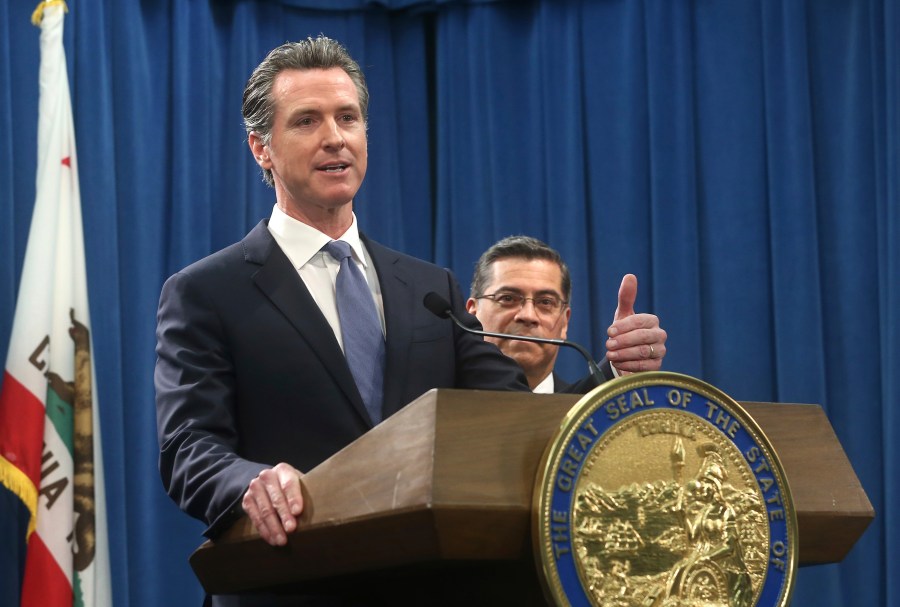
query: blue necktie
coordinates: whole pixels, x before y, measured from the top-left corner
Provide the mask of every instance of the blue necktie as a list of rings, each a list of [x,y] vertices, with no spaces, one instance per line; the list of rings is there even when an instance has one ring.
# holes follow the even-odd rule
[[[381,322],[370,290],[363,275],[352,260],[350,244],[342,241],[331,241],[322,248],[341,264],[336,280],[336,299],[345,356],[356,383],[373,423],[378,424],[382,418],[382,409],[385,344],[381,328]]]

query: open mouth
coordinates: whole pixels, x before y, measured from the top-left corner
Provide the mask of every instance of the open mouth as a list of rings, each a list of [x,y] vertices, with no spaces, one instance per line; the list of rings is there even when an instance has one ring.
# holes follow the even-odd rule
[[[318,168],[318,170],[326,173],[341,173],[347,169],[347,165],[343,164],[336,164],[334,165],[330,165]]]

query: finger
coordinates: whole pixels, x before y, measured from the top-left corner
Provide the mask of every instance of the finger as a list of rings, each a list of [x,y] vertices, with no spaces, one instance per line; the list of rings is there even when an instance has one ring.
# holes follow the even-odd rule
[[[637,279],[635,275],[631,274],[626,274],[623,278],[618,294],[617,308],[615,312],[614,321],[620,320],[634,314],[634,305],[637,294]]]
[[[617,365],[624,363],[640,362],[647,360],[657,361],[661,364],[666,355],[666,346],[662,343],[653,343],[651,344],[643,344],[611,352],[612,358]]]
[[[625,347],[615,350],[608,350],[607,356],[609,360],[617,364],[651,359],[656,360],[661,360],[665,355],[666,348],[662,343],[656,342],[646,344],[642,343],[634,346]]]
[[[285,533],[281,522],[271,502],[263,479],[257,477],[251,481],[247,491],[242,501],[242,506],[256,529],[264,541],[272,545],[284,545],[286,541]]]
[[[291,512],[287,498],[282,487],[282,476],[279,470],[277,469],[265,470],[260,474],[260,478],[264,481],[265,490],[275,515],[278,519],[281,527],[287,532],[293,531],[296,525],[296,521]]]
[[[610,337],[606,343],[606,348],[610,352],[643,345],[653,345],[655,349],[658,344],[664,343],[667,338],[666,331],[658,327],[650,328],[638,328],[623,330],[619,331],[614,337]]]
[[[620,371],[636,372],[641,371],[659,370],[667,351],[665,344],[668,335],[661,327],[649,330],[634,330],[623,334],[616,338],[610,338],[607,342],[607,359]]]
[[[615,353],[610,353],[610,358],[618,371],[632,372],[655,371],[661,368],[666,349],[663,344],[653,344],[652,351],[649,344],[626,349]],[[613,355],[621,355],[621,358]]]
[[[614,322],[610,327],[608,333],[610,337],[614,337],[618,339],[622,339],[633,332],[641,330],[655,330],[659,329],[659,321],[658,317],[652,314],[644,313],[636,313]],[[634,336],[630,336],[631,342],[627,345],[635,345]],[[647,343],[645,339],[643,343]]]
[[[627,373],[635,373],[660,370],[662,366],[662,359],[655,358],[649,359],[636,360],[621,362],[615,362],[614,365],[616,369],[620,374]]]
[[[244,511],[250,519],[254,528],[258,531],[265,541],[271,544],[269,530],[263,520],[252,489],[249,487],[242,500],[242,507]]]
[[[302,473],[289,464],[283,463],[276,466],[275,470],[278,475],[281,489],[286,499],[289,512],[292,518],[292,522],[296,522],[294,519],[302,513],[304,504],[300,481]],[[288,531],[294,530],[292,526]]]

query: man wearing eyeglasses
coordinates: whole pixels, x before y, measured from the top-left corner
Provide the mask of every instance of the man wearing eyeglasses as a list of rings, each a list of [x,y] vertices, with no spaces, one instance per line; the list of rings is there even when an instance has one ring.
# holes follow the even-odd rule
[[[511,236],[497,242],[482,255],[476,265],[466,309],[478,318],[485,331],[565,340],[570,316],[571,280],[568,268],[558,252],[538,239],[525,236]],[[633,307],[637,291],[637,278],[630,274],[624,277],[618,295],[618,305],[606,342],[607,355],[599,366],[605,377],[611,379],[619,374],[660,369],[666,350],[665,343],[667,335],[654,314],[635,314]],[[598,385],[591,375],[574,384],[567,384],[553,372],[559,346],[500,338],[485,338],[497,345],[503,353],[515,359],[525,371],[530,386],[535,393],[564,392],[585,393]]]

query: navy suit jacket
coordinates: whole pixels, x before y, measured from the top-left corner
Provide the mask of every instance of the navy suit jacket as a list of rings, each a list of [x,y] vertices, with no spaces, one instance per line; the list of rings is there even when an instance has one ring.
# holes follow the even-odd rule
[[[213,538],[243,512],[239,502],[250,481],[263,469],[284,461],[306,472],[373,427],[334,333],[292,265],[269,232],[264,219],[243,240],[189,266],[165,281],[158,310],[156,384],[160,470],[166,490],[183,510],[209,524],[205,534]],[[506,389],[529,390],[522,370],[495,347],[427,311],[422,302],[426,293],[434,291],[450,302],[456,315],[478,329],[477,320],[466,312],[458,283],[449,271],[379,245],[363,237],[382,289],[386,331],[386,365],[383,406],[386,418],[431,388]]]

